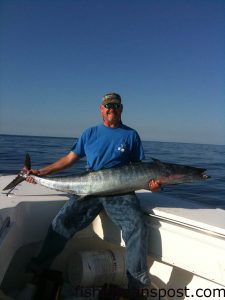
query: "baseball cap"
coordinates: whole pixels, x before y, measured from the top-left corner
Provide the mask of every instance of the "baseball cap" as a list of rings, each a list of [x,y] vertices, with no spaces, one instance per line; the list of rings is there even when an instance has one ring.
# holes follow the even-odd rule
[[[104,105],[108,103],[116,103],[121,104],[121,96],[119,94],[115,93],[109,93],[105,94],[102,98],[102,105]]]

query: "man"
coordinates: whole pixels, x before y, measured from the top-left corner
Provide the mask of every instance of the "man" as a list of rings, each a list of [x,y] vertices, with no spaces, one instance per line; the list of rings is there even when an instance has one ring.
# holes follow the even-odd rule
[[[126,247],[126,265],[129,288],[136,289],[146,288],[150,284],[149,275],[147,264],[146,241],[146,231],[143,214],[138,200],[134,192],[126,195],[121,195],[102,197],[88,197],[84,200],[79,202],[74,199],[67,201],[52,222],[40,254],[35,259],[34,257],[27,268],[35,273],[49,267],[54,259],[63,249],[68,239],[72,237],[75,233],[89,225],[103,208],[115,224],[121,228]],[[87,166],[91,171],[118,166],[140,161],[144,159],[144,151],[138,134],[135,130],[124,125],[121,120],[121,116],[123,109],[120,95],[113,93],[109,93],[103,96],[100,107],[103,123],[97,126],[86,129],[68,154],[52,164],[38,170],[34,170],[26,171],[30,174],[43,176],[60,171],[72,165],[80,158],[86,156],[87,160]],[[148,186],[152,190],[158,189],[160,182],[151,181]],[[32,177],[28,177],[27,182],[35,183]]]

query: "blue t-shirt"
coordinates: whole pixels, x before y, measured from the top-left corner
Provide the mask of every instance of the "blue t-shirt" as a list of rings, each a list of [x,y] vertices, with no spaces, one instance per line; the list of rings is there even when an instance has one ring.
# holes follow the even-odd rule
[[[93,170],[98,170],[112,167],[117,166],[121,166],[127,164],[131,162],[136,162],[140,161],[144,159],[144,152],[143,147],[138,134],[135,130],[129,127],[122,124],[117,128],[106,127],[102,124],[97,126],[86,129],[75,143],[71,150],[75,152],[80,158],[86,156],[87,160],[87,165],[88,169]]]

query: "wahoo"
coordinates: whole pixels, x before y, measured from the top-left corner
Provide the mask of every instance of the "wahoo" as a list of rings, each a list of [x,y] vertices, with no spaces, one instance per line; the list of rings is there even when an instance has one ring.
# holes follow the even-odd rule
[[[81,198],[91,195],[101,195],[99,196],[122,194],[132,192],[139,189],[149,189],[148,184],[149,180],[159,180],[163,186],[166,185],[191,182],[198,180],[204,180],[210,178],[210,176],[203,174],[206,170],[206,169],[177,164],[167,163],[152,158],[152,162],[144,162],[132,163],[121,167],[117,167],[84,173],[79,175],[59,177],[44,177],[31,175],[27,175],[23,169],[13,181],[6,186],[3,190],[10,190],[8,194],[20,183],[25,180],[28,176],[32,176],[37,183],[51,189],[57,190],[77,195]],[[26,169],[30,171],[31,167],[30,157],[27,153],[24,164]]]

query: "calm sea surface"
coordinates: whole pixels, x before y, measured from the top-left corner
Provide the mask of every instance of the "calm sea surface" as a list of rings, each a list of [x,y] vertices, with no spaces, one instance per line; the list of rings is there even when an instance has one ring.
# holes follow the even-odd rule
[[[167,194],[171,196],[212,206],[216,208],[220,208],[225,209],[225,146],[221,145],[210,145],[179,143],[154,142],[143,142],[146,158],[146,160],[151,160],[151,157],[167,162],[177,163],[190,165],[207,169],[207,174],[211,175],[211,179],[203,182],[197,182],[190,184],[184,184],[165,187],[162,193]],[[39,168],[53,162],[62,156],[68,153],[74,142],[74,139],[70,138],[42,137],[24,136],[0,135],[0,175],[17,174],[23,165],[24,158],[26,153],[30,154],[33,168]],[[61,172],[60,175],[68,175],[75,174],[85,169],[86,163],[83,159],[71,168]]]

